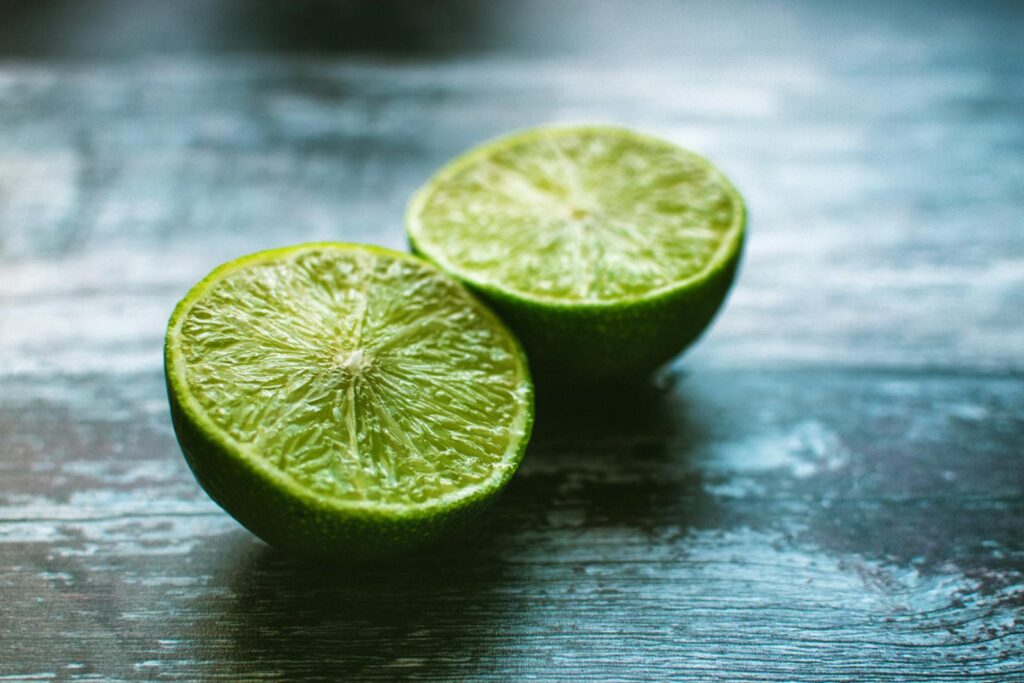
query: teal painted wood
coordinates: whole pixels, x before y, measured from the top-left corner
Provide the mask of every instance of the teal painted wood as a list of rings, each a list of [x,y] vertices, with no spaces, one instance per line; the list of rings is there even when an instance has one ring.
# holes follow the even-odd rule
[[[0,679],[170,679],[1024,681],[1024,229],[1024,58],[1022,9],[1011,4],[739,5],[446,3],[430,13],[406,3],[270,6],[186,3],[151,25],[133,3],[104,2],[88,22],[41,10],[5,9],[0,34]],[[505,130],[553,120],[603,120],[633,125],[702,151],[734,178],[752,208],[751,238],[737,288],[706,340],[652,381],[603,395],[547,395],[539,403],[536,435],[520,474],[474,536],[385,568],[315,568],[270,550],[215,507],[192,480],[171,432],[160,369],[162,332],[173,303],[216,263],[261,248],[317,239],[364,240],[402,248],[401,216],[407,196],[450,156]]]

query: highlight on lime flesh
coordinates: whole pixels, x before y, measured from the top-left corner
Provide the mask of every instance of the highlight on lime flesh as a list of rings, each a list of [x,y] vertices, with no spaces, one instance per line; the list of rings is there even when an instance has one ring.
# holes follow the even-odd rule
[[[174,310],[165,342],[165,367],[175,429],[189,465],[212,498],[249,529],[273,545],[307,555],[344,558],[384,556],[417,546],[458,530],[508,482],[523,456],[533,420],[533,393],[527,362],[514,335],[462,286],[417,257],[369,246],[317,243],[258,253],[222,265],[196,286]]]
[[[523,341],[537,375],[562,374],[574,379],[626,379],[651,370],[693,342],[710,323],[732,283],[744,241],[746,217],[742,198],[725,177],[702,157],[668,142],[612,126],[542,127],[518,133],[482,145],[446,165],[413,197],[406,214],[406,229],[413,248],[483,296],[502,315]]]

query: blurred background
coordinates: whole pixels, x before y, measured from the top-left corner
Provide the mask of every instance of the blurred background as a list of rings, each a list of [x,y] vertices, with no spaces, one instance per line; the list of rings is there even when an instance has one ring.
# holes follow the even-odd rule
[[[61,254],[60,273],[124,284],[111,297],[129,296],[132,287],[167,288],[167,297],[102,302],[72,329],[93,331],[119,350],[118,362],[153,363],[160,324],[181,284],[234,255],[278,244],[320,239],[369,240],[402,247],[401,216],[407,198],[442,162],[484,139],[524,126],[553,121],[609,121],[643,129],[703,152],[723,168],[749,199],[753,227],[746,273],[717,335],[729,357],[930,365],[952,362],[996,368],[1016,363],[1022,344],[1022,307],[996,304],[1024,297],[1020,279],[1024,234],[1020,228],[1024,99],[1020,62],[1024,11],[1019,3],[620,2],[204,2],[5,2],[0,14],[0,261]],[[39,312],[13,309],[0,349],[14,364],[58,362],[71,343],[45,356],[31,352]],[[138,329],[110,309],[131,306]],[[801,312],[828,310],[829,324]],[[8,289],[27,285],[24,273]]]

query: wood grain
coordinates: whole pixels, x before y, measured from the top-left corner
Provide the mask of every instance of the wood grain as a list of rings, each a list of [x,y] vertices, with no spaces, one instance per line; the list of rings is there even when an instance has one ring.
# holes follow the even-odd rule
[[[490,10],[453,2],[430,14],[391,2],[403,31],[423,39],[360,54],[275,52],[238,29],[224,44],[171,51],[119,46],[131,55],[82,60],[83,44],[67,38],[65,54],[4,28],[0,36],[0,130],[0,680],[661,680],[872,681],[1024,681],[1024,95],[1023,19],[1018,5],[868,4],[862,12],[819,3],[673,5],[496,3]],[[403,246],[401,215],[407,197],[437,166],[466,147],[506,130],[551,120],[612,120],[663,135],[711,156],[735,180],[752,207],[752,235],[737,288],[706,340],[651,381],[601,394],[541,396],[535,439],[514,484],[472,537],[384,567],[314,567],[277,553],[249,535],[207,499],[188,473],[170,429],[160,365],[163,328],[174,302],[215,264],[245,252],[301,241],[333,239]],[[133,16],[127,4],[93,3],[98,17],[113,6]],[[364,27],[391,36],[383,18]],[[287,15],[289,30],[314,20]]]

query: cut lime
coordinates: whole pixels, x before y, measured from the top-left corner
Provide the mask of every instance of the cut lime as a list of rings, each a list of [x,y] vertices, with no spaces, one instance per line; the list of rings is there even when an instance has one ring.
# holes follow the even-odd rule
[[[262,252],[224,264],[193,288],[173,312],[166,337],[165,366],[174,426],[188,463],[209,495],[246,527],[275,546],[313,556],[360,557],[387,555],[430,540],[457,528],[506,484],[523,456],[533,420],[532,387],[525,359],[517,342],[500,321],[459,284],[416,257],[373,247],[320,243]]]
[[[526,347],[537,377],[548,372],[575,379],[625,378],[648,372],[695,340],[713,319],[733,280],[744,240],[745,212],[742,199],[727,179],[706,160],[673,144],[622,129],[606,127],[537,128],[487,143],[446,165],[413,198],[406,214],[406,228],[413,248],[484,296],[516,330]]]

